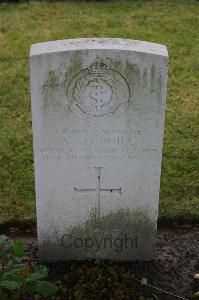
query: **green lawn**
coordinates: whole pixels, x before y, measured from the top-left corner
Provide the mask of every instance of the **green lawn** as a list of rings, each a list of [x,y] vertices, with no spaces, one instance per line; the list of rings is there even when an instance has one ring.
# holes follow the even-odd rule
[[[0,158],[1,162],[0,179],[1,183],[0,198],[0,222],[15,220],[35,220],[35,201],[33,167],[31,122],[28,59],[29,49],[31,44],[40,42],[67,38],[88,37],[121,37],[160,43],[168,45],[170,57],[169,84],[167,106],[160,202],[160,216],[169,219],[195,220],[199,221],[199,201],[197,191],[197,156],[198,152],[197,137],[197,104],[198,97],[197,78],[199,47],[199,39],[197,39],[199,24],[199,2],[195,1],[166,0],[132,1],[103,2],[61,3],[45,3],[35,2],[20,4],[8,4],[0,5],[0,99],[1,103],[0,132]]]

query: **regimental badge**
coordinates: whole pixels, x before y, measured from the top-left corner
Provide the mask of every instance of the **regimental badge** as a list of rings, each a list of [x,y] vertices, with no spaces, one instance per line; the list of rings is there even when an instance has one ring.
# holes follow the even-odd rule
[[[75,75],[71,80],[68,85],[67,94],[68,104],[72,112],[81,117],[104,117],[113,114],[122,109],[128,104],[130,95],[128,83],[125,77],[115,70],[101,59],[97,58],[88,68],[84,69]]]

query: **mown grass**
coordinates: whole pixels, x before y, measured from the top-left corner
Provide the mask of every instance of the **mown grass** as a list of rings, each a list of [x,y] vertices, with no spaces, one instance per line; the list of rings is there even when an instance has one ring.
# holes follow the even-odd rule
[[[0,178],[1,182],[0,201],[0,223],[5,221],[28,219],[33,220],[35,216],[35,205],[31,124],[28,60],[30,44],[51,40],[82,37],[122,37],[166,44],[169,50],[170,58],[169,84],[167,106],[160,202],[160,216],[166,218],[199,221],[199,202],[197,190],[198,185],[197,166],[198,142],[197,144],[198,98],[197,76],[198,66],[199,40],[197,40],[199,24],[199,2],[192,0],[182,1],[178,0],[162,1],[155,0],[147,1],[135,1],[100,2],[72,2],[46,3],[34,2],[19,4],[8,4],[0,5],[0,97],[1,105],[0,132],[1,165]]]

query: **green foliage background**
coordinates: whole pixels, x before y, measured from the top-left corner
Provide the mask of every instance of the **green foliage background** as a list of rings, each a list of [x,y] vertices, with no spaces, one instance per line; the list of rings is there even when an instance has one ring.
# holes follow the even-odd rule
[[[197,170],[199,166],[197,161],[198,151],[197,135],[198,131],[198,74],[199,66],[198,62],[199,44],[198,34],[199,22],[199,2],[191,0],[139,1],[127,1],[101,2],[72,2],[46,3],[36,2],[0,5],[0,100],[1,104],[0,117],[0,159],[1,163],[0,176],[1,185],[0,196],[0,223],[13,220],[35,220],[35,204],[31,124],[28,59],[30,45],[34,43],[67,38],[90,37],[120,37],[160,43],[167,45],[170,54],[169,79],[164,148],[160,201],[160,216],[168,219],[199,220],[198,177]]]

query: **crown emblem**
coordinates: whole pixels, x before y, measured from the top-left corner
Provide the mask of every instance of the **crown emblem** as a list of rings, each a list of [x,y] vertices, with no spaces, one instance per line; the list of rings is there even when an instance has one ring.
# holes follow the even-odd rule
[[[106,73],[107,73],[108,69],[109,69],[108,65],[104,63],[102,59],[97,58],[97,60],[92,64],[88,67],[89,70],[91,74],[102,75]]]

